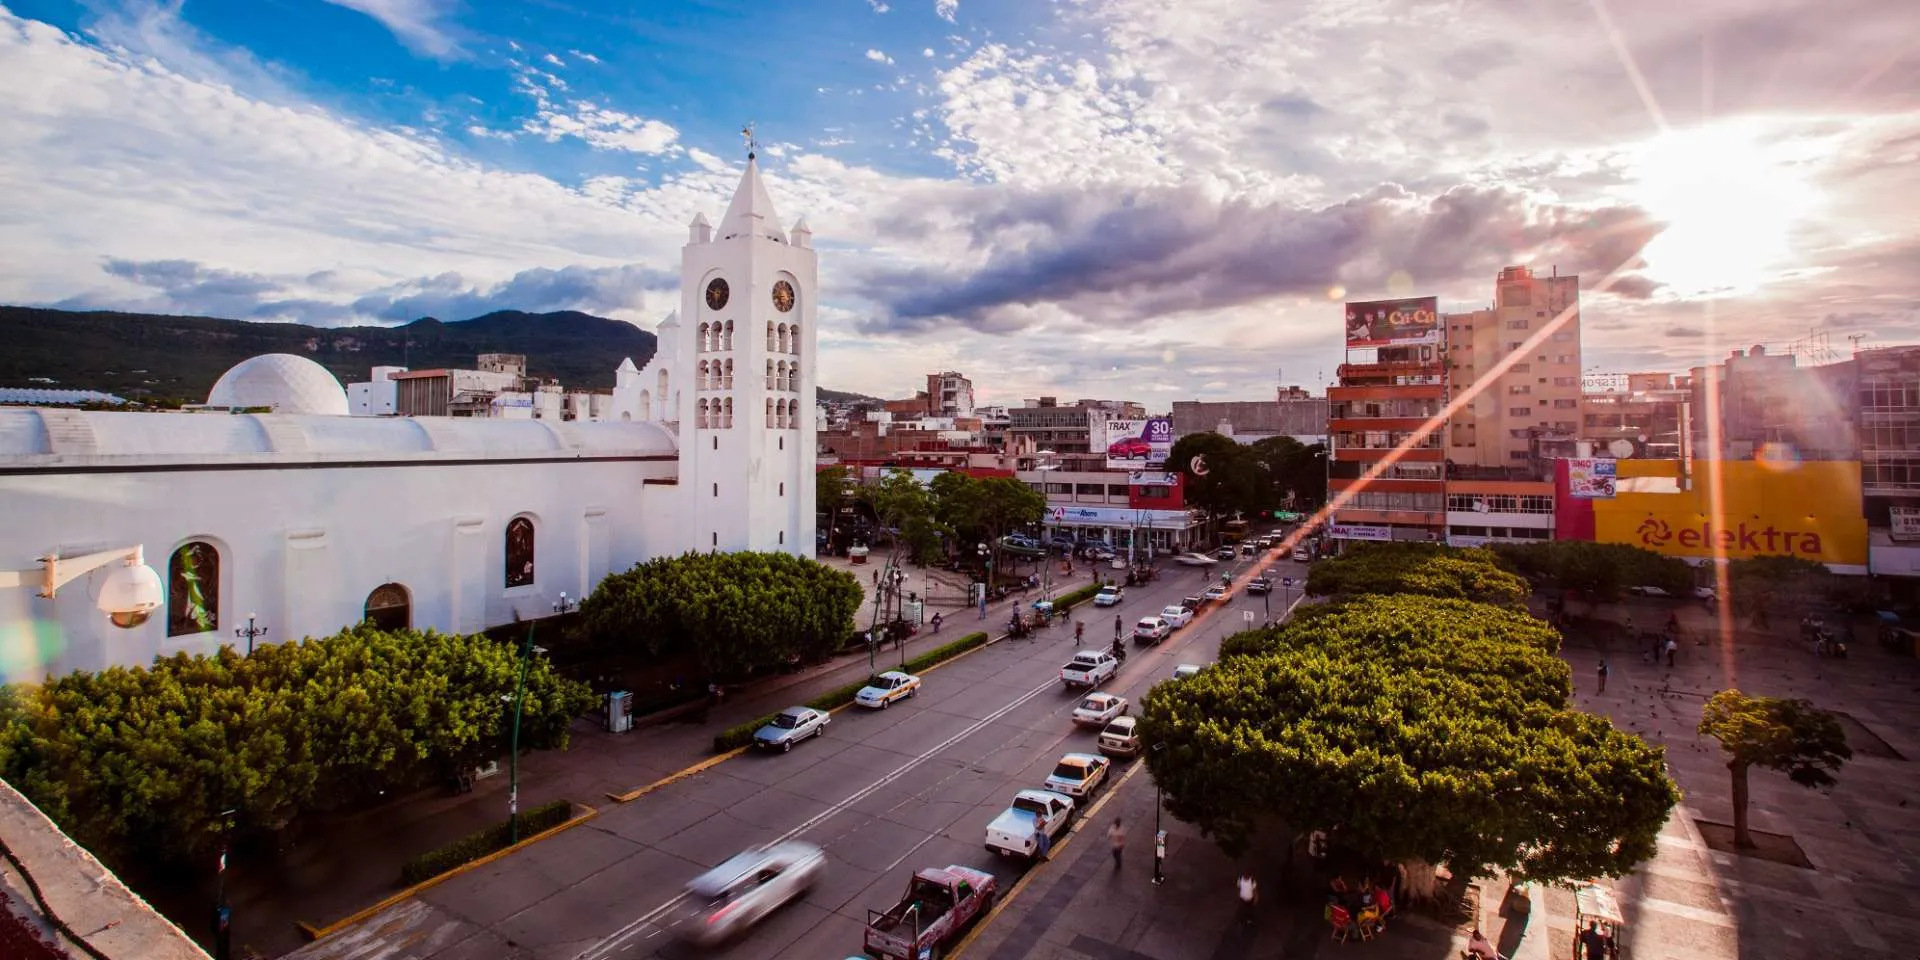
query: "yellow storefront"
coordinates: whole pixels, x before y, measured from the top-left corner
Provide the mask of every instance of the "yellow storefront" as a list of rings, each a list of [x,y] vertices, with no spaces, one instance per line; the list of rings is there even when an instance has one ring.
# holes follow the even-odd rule
[[[1616,495],[1611,499],[1590,499],[1594,541],[1629,544],[1688,559],[1741,558],[1776,555],[1793,556],[1828,564],[1839,572],[1866,573],[1869,553],[1867,523],[1863,516],[1859,462],[1805,462],[1723,461],[1717,464],[1722,495],[1716,517],[1711,492],[1714,465],[1695,460],[1691,484],[1680,481],[1680,461],[1618,460]]]

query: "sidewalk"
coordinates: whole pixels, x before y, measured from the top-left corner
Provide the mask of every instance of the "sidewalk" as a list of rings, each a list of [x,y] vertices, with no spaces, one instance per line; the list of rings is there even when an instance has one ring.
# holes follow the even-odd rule
[[[1848,660],[1815,659],[1798,639],[1795,622],[1756,632],[1741,621],[1727,646],[1700,605],[1638,602],[1601,608],[1599,621],[1574,627],[1562,655],[1572,667],[1576,704],[1668,748],[1669,767],[1685,796],[1660,834],[1658,855],[1613,885],[1629,922],[1624,942],[1633,960],[1802,960],[1813,957],[1883,960],[1910,958],[1920,930],[1920,777],[1909,759],[1920,755],[1920,662],[1884,652],[1863,628]],[[1473,922],[1451,926],[1416,912],[1400,915],[1381,936],[1365,944],[1336,944],[1320,914],[1321,890],[1304,884],[1285,890],[1286,853],[1267,850],[1233,861],[1186,823],[1163,818],[1169,837],[1166,884],[1150,883],[1155,790],[1144,769],[1124,782],[1074,839],[1056,848],[1055,861],[1038,867],[961,955],[961,960],[1081,960],[1095,956],[1137,960],[1262,960],[1342,957],[1362,953],[1371,960],[1449,960],[1458,956]],[[1803,697],[1844,714],[1855,758],[1842,768],[1833,792],[1807,790],[1770,771],[1752,771],[1750,815],[1754,829],[1792,836],[1810,866],[1798,867],[1714,849],[1700,823],[1731,823],[1731,783],[1719,745],[1694,733],[1705,698],[1730,685],[1754,694]],[[1480,929],[1515,960],[1569,957],[1574,931],[1573,894],[1567,887],[1534,888],[1528,914],[1503,915],[1508,884],[1493,878],[1478,883]],[[1616,627],[1629,613],[1641,628],[1657,629],[1677,606],[1685,639],[1673,670],[1655,663]],[[1261,904],[1251,925],[1237,922],[1235,878],[1248,867],[1259,880]],[[1101,831],[1116,814],[1129,826],[1124,869],[1115,874]],[[1607,692],[1596,693],[1595,668],[1603,655],[1612,669]]]
[[[506,819],[509,784],[504,756],[500,774],[477,782],[472,792],[461,796],[430,789],[386,805],[315,825],[284,851],[277,862],[235,862],[227,874],[226,890],[234,912],[234,943],[273,957],[290,952],[306,942],[294,925],[299,920],[321,927],[398,891],[400,866],[415,856]],[[711,757],[712,737],[724,730],[869,676],[867,653],[859,651],[793,674],[779,675],[729,691],[724,703],[704,718],[639,726],[627,734],[611,734],[592,717],[575,720],[568,750],[525,753],[519,763],[520,808],[523,812],[553,800],[570,799],[600,808],[614,804],[608,795],[639,788]],[[904,644],[908,659],[977,631],[1005,624],[1010,603],[992,604],[986,621],[967,611],[943,611],[945,622],[937,634],[924,629]],[[890,646],[876,654],[877,670],[900,664],[902,651]]]

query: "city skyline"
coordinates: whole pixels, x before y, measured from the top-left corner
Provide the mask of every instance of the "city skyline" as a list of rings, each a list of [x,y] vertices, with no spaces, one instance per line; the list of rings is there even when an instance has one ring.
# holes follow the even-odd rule
[[[1920,191],[1920,65],[1901,50],[1920,12],[1894,0],[1781,5],[1513,2],[1471,18],[1423,4],[1209,2],[1170,10],[1138,0],[1035,6],[979,0],[823,0],[766,12],[719,4],[641,19],[591,3],[525,18],[512,5],[421,0],[302,0],[273,10],[220,0],[167,3],[15,0],[0,7],[0,78],[21,95],[0,106],[0,175],[16,187],[0,301],[338,324],[474,316],[492,309],[581,309],[654,328],[679,295],[674,264],[694,213],[716,214],[737,179],[749,119],[783,226],[805,215],[823,248],[822,385],[894,398],[925,370],[960,369],[980,385],[983,404],[1043,395],[1132,398],[1148,405],[1263,395],[1280,381],[1324,388],[1339,361],[1343,301],[1430,295],[1448,312],[1484,307],[1507,264],[1580,274],[1588,365],[1614,371],[1683,370],[1755,343],[1791,341],[1817,329],[1883,346],[1920,335],[1907,266],[1920,261],[1910,210]]]

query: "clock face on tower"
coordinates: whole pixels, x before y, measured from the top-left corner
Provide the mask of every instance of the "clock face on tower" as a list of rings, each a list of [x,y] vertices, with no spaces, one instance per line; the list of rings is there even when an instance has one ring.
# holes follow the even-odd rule
[[[729,300],[729,287],[725,280],[717,278],[710,282],[706,288],[705,297],[707,306],[713,310],[718,310],[723,308]]]
[[[785,313],[792,310],[795,303],[795,292],[793,287],[787,280],[780,280],[775,283],[772,289],[772,300],[778,311]]]

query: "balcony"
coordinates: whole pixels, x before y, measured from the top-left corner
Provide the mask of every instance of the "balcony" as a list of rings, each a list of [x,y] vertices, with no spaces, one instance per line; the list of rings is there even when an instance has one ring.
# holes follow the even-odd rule
[[[1394,451],[1392,447],[1336,447],[1333,452],[1334,459],[1341,461],[1368,463],[1381,461]],[[1429,446],[1410,449],[1396,459],[1400,462],[1441,462],[1445,457],[1446,449],[1441,446]]]
[[[1334,402],[1345,401],[1432,400],[1444,402],[1447,398],[1447,387],[1436,379],[1433,383],[1413,384],[1354,384],[1328,387],[1328,400]]]

